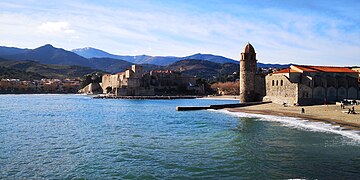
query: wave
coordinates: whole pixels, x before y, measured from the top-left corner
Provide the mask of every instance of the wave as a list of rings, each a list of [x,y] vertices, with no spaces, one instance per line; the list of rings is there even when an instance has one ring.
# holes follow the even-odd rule
[[[227,114],[238,117],[258,118],[257,119],[257,120],[282,123],[282,125],[287,127],[305,130],[321,132],[325,132],[338,134],[352,139],[358,141],[356,142],[360,142],[360,131],[356,130],[350,130],[341,126],[323,122],[313,121],[308,120],[299,118],[283,116],[265,115],[259,114],[255,114],[240,112],[231,112],[227,110],[213,110],[211,111],[215,111]]]
[[[197,98],[195,99],[208,100],[226,100],[235,101],[239,101],[239,99],[231,98],[217,98],[213,97],[215,98],[209,97],[205,97],[203,98]]]

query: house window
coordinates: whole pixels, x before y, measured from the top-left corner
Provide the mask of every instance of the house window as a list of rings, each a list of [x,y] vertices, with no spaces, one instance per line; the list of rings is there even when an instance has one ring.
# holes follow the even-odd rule
[[[281,80],[280,83],[281,86],[283,86],[283,80]]]

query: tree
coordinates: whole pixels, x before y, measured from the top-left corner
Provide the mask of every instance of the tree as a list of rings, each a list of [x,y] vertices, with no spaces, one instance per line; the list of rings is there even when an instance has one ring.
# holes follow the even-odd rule
[[[81,89],[88,85],[88,84],[93,83],[101,83],[102,81],[102,75],[104,74],[96,72],[94,73],[85,75],[82,80],[81,87]]]
[[[239,85],[240,87],[239,81],[235,81],[237,82],[223,82],[225,83],[219,82],[215,83],[211,85],[211,88],[215,90],[218,94],[227,95],[239,95]]]

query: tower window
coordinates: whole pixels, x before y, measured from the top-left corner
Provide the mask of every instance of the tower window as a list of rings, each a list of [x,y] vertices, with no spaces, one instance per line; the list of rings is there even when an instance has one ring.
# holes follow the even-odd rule
[[[283,80],[281,80],[280,83],[281,86],[283,86]]]
[[[272,80],[272,86],[274,86],[274,80]]]
[[[276,82],[276,86],[278,86],[278,79]]]

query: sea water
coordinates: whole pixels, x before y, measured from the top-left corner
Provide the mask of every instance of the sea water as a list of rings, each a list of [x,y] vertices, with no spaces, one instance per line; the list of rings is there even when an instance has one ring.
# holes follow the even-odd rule
[[[0,95],[0,179],[156,179],[242,179],[246,178],[255,179],[317,178],[322,179],[353,179],[360,178],[360,136],[358,132],[345,130],[327,124],[310,122],[294,118],[236,113],[230,113],[223,110],[213,111],[189,111],[179,112],[175,110],[175,106],[188,106],[233,103],[237,101],[194,99],[168,100],[132,100],[110,99],[94,99],[88,96],[72,95]]]

